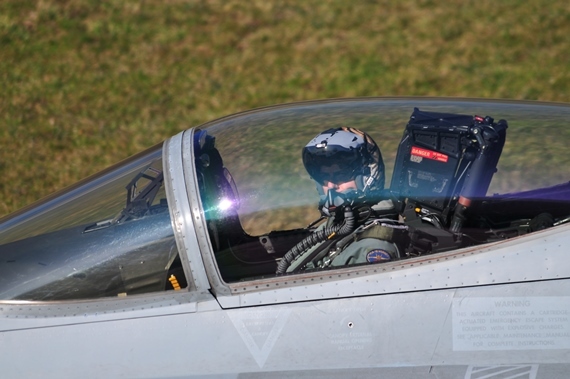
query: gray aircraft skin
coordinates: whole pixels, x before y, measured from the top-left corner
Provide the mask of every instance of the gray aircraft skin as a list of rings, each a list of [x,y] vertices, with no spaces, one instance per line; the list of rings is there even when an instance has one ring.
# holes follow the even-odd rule
[[[329,100],[280,105],[232,115],[183,132],[96,175],[0,220],[0,378],[376,378],[562,378],[570,371],[570,185],[569,180],[570,104],[462,99],[402,98],[366,98]],[[386,194],[400,214],[392,223],[405,231],[406,238],[400,259],[379,263],[301,269],[277,273],[286,253],[315,230],[309,223],[319,217],[317,187],[303,167],[300,150],[321,131],[345,125],[367,131],[379,145],[386,168]],[[439,198],[418,192],[410,177],[438,187],[449,182],[435,171],[414,170],[414,164],[436,165],[441,140],[457,136],[458,152],[444,154],[446,163],[457,155],[450,178],[461,183]],[[497,148],[495,162],[476,173],[479,161],[489,155],[475,129],[487,131],[502,130],[504,146]],[[431,123],[439,128],[432,142],[415,141],[410,161],[404,132],[414,121],[419,134]],[[422,121],[414,116],[424,112],[447,115],[439,120]],[[465,203],[467,183],[478,188]],[[449,115],[449,129],[442,126]]]

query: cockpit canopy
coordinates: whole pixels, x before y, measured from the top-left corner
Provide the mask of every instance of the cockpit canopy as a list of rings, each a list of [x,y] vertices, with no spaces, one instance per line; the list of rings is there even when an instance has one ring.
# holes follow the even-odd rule
[[[346,127],[357,128],[371,135],[380,148],[386,168],[387,187],[383,196],[395,203],[399,213],[414,230],[409,237],[415,245],[412,254],[427,254],[509,238],[566,222],[569,215],[570,188],[564,163],[569,160],[564,144],[555,141],[570,140],[566,126],[570,113],[566,106],[511,103],[505,102],[378,99],[344,100],[287,105],[233,116],[204,125],[199,132],[202,137],[207,133],[219,167],[217,178],[227,177],[216,196],[216,187],[200,185],[200,189],[212,244],[221,275],[228,282],[273,276],[278,261],[297,243],[313,231],[310,225],[321,216],[317,206],[319,199],[318,185],[304,169],[301,152],[306,143],[326,129]],[[197,171],[202,172],[203,158],[197,157]],[[456,234],[463,234],[463,241],[457,242]],[[431,230],[435,224],[441,231]]]
[[[185,132],[193,142],[178,158],[160,144],[74,186],[0,220],[0,300],[63,300],[129,296],[135,294],[183,289],[194,291],[192,276],[197,261],[188,262],[187,249],[181,247],[181,233],[173,219],[177,212],[191,213],[191,209],[180,209],[181,197],[205,219],[207,244],[200,244],[201,254],[213,256],[222,281],[228,283],[276,276],[278,263],[287,252],[315,230],[314,222],[320,218],[318,185],[304,169],[301,153],[307,142],[324,130],[348,126],[365,131],[377,142],[384,161],[387,187],[383,196],[394,204],[399,214],[418,231],[410,239],[426,247],[417,254],[435,254],[452,231],[451,222],[459,198],[446,181],[449,176],[461,187],[469,175],[463,175],[476,160],[475,136],[460,129],[479,115],[481,125],[496,125],[503,119],[508,121],[507,135],[487,171],[481,173],[485,179],[484,191],[478,190],[470,195],[471,202],[458,230],[474,245],[517,236],[568,222],[570,215],[570,188],[567,168],[570,160],[568,153],[570,106],[551,104],[464,100],[406,99],[377,99],[372,98],[309,102],[269,107],[222,118]],[[421,112],[465,115],[447,129],[442,121],[437,133],[425,132],[420,121],[414,124],[415,107]],[[180,190],[168,190],[169,182],[185,179],[186,189],[196,185],[198,197]],[[426,221],[431,225],[441,224],[435,243],[430,236],[433,230],[423,226]],[[443,159],[454,164],[445,173],[438,168]],[[180,159],[182,166],[168,166],[167,160]],[[406,133],[416,139],[406,146]],[[445,244],[447,250],[466,245]],[[410,159],[424,166],[410,166]]]

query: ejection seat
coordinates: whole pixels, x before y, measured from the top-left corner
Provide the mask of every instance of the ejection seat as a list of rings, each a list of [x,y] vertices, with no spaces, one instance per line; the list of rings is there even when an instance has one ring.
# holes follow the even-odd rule
[[[485,117],[424,111],[415,108],[410,118],[399,146],[390,189],[391,193],[398,199],[399,211],[409,228],[410,245],[407,249],[407,254],[412,255],[449,250],[470,244],[463,239],[469,216],[473,215],[474,205],[485,197],[502,151],[506,137],[507,122],[503,120],[496,122],[489,116]]]

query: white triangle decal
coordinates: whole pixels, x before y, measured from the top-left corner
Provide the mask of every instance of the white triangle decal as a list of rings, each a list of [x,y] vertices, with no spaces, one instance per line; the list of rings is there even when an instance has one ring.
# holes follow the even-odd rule
[[[261,369],[263,367],[268,357],[281,333],[291,313],[291,309],[267,310],[251,310],[234,310],[228,311],[228,316]]]

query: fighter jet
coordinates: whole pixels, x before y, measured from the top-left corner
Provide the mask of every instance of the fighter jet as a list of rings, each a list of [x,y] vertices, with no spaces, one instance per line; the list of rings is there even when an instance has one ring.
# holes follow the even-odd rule
[[[147,150],[0,220],[0,374],[2,378],[347,378],[561,378],[570,371],[570,185],[569,180],[570,108],[569,104],[463,99],[400,98],[331,99],[280,105],[235,114],[184,131]],[[349,191],[325,186],[336,179],[357,183]],[[360,153],[375,157],[374,166],[359,160]],[[365,252],[342,258],[354,246]],[[343,133],[357,133],[347,143]]]

